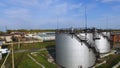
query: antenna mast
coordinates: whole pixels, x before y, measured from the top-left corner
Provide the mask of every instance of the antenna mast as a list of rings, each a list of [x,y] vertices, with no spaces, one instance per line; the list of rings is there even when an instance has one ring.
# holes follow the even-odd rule
[[[85,7],[85,29],[87,29],[87,16],[86,9],[86,5]]]
[[[108,29],[108,15],[106,18],[106,29]]]
[[[59,29],[58,24],[59,26],[59,17],[57,15],[57,31]]]
[[[86,41],[87,31],[87,16],[86,9],[86,5],[85,8],[85,39]]]
[[[7,33],[8,28],[7,30],[7,26],[5,26],[5,30]]]

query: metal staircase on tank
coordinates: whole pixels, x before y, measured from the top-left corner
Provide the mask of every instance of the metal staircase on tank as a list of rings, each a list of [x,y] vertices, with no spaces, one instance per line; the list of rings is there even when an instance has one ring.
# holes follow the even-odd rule
[[[80,42],[81,42],[85,43],[89,50],[92,49],[93,49],[93,51],[96,55],[96,57],[99,57],[99,53],[97,48],[96,48],[94,43],[93,43],[88,39],[84,37],[86,36],[84,36],[79,35],[78,37],[78,35],[74,33],[70,33],[70,35],[73,35],[71,36],[75,38]]]
[[[100,33],[101,35],[109,41],[110,41],[110,38],[102,33]]]

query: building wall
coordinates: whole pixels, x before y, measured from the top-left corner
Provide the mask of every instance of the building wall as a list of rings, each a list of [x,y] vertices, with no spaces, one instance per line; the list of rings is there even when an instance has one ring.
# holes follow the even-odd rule
[[[113,33],[111,36],[113,44],[114,47],[118,47],[119,46],[120,48],[120,33]]]
[[[112,41],[113,39],[114,43],[119,43],[120,41],[120,34],[116,34],[112,36]]]

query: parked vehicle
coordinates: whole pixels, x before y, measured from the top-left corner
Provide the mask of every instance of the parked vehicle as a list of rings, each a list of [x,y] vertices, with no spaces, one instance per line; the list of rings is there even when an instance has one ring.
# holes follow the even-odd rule
[[[0,49],[0,52],[3,54],[11,52],[6,48],[4,49]]]

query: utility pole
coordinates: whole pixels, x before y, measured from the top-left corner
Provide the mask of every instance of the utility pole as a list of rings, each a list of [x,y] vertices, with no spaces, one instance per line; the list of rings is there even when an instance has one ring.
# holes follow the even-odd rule
[[[18,37],[18,50],[20,47],[20,39]]]
[[[14,51],[13,46],[13,41],[11,46],[12,50],[12,68],[16,68],[14,66],[14,53],[13,49]]]

